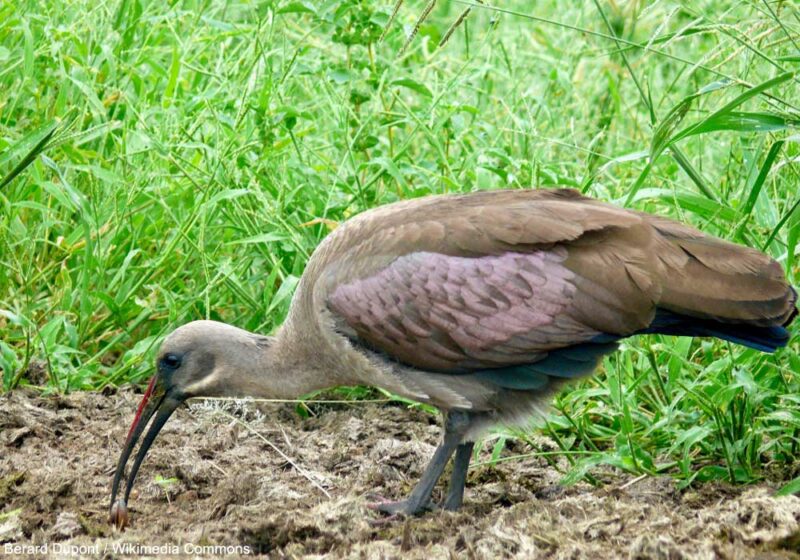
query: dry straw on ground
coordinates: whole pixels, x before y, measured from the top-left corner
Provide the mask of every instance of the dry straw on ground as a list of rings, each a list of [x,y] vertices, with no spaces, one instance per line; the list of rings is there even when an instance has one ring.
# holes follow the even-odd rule
[[[511,461],[470,471],[465,509],[457,513],[431,513],[407,522],[371,525],[365,495],[374,491],[394,498],[403,495],[419,474],[432,451],[439,431],[432,417],[403,407],[374,404],[329,405],[307,420],[301,420],[290,405],[202,406],[180,411],[164,430],[143,468],[140,483],[131,500],[132,528],[121,534],[106,524],[110,477],[138,396],[127,390],[115,395],[79,393],[59,398],[42,398],[19,391],[0,397],[0,543],[67,543],[77,545],[105,543],[246,545],[259,552],[302,557],[320,555],[333,557],[476,558],[751,558],[800,558],[800,497],[773,498],[769,486],[735,488],[707,485],[679,492],[670,479],[626,479],[598,490],[587,485],[561,488],[556,471],[539,460]],[[264,439],[282,450],[278,454]]]

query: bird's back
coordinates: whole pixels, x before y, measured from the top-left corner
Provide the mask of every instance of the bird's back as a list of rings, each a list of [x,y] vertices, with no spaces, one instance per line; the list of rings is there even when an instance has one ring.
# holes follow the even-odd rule
[[[423,377],[451,392],[479,394],[475,406],[495,406],[499,395],[517,392],[540,392],[557,380],[588,374],[620,338],[640,333],[653,333],[716,336],[764,350],[773,350],[789,339],[784,327],[794,317],[796,296],[777,262],[759,251],[717,239],[678,222],[605,204],[570,190],[516,190],[433,197],[403,202],[369,211],[343,224],[323,243],[311,259],[291,312],[308,324],[315,322],[326,337],[346,339],[354,351],[393,365],[406,384],[424,386]],[[470,396],[451,399],[450,407],[464,407]],[[418,388],[409,395],[430,394],[432,388]],[[431,397],[430,401],[447,408],[449,403]]]

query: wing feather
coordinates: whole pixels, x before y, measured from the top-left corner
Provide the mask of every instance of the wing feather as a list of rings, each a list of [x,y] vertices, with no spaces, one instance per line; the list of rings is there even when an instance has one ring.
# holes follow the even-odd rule
[[[359,340],[409,365],[432,371],[447,372],[464,372],[538,361],[554,349],[587,341],[600,334],[597,329],[570,317],[580,279],[564,265],[568,257],[566,250],[555,248],[551,250],[472,257],[458,257],[426,252],[414,253],[400,257],[372,276],[340,284],[328,299],[331,307],[356,334]],[[393,298],[384,296],[389,291]]]
[[[584,354],[610,351],[616,339],[648,330],[658,308],[713,321],[762,325],[782,324],[793,316],[795,298],[778,263],[760,252],[720,240],[672,220],[611,206],[568,190],[496,191],[412,200],[373,210],[348,221],[325,241],[311,260],[300,290],[314,294],[313,301],[329,306],[340,332],[403,363],[426,370],[451,373],[492,370],[495,377],[506,368],[553,358],[542,368],[581,362],[563,349],[577,345]],[[578,372],[600,359],[592,354]],[[522,368],[515,375],[539,370]]]

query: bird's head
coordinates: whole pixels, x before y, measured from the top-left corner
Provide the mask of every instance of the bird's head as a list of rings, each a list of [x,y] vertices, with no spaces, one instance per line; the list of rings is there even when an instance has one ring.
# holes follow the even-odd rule
[[[172,414],[183,402],[192,397],[225,396],[245,396],[232,393],[240,372],[257,368],[260,354],[270,346],[271,338],[259,336],[226,324],[212,321],[194,321],[178,328],[165,339],[157,353],[155,374],[150,380],[131,425],[117,466],[112,485],[111,510],[111,522],[120,527],[127,524],[127,501],[141,463],[160,430]],[[147,427],[150,423],[128,476],[124,497],[117,501],[119,486],[128,460],[137,442]]]

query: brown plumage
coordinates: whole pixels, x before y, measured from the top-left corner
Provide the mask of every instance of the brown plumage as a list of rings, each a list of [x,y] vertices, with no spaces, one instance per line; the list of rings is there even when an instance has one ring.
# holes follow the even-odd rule
[[[446,413],[444,438],[424,476],[407,500],[377,504],[376,508],[389,513],[416,513],[429,507],[430,493],[451,454],[456,453],[450,488],[444,507],[459,508],[473,440],[491,424],[523,422],[543,407],[549,395],[569,379],[589,374],[622,337],[645,333],[718,337],[770,352],[788,342],[786,326],[796,314],[796,296],[777,262],[759,251],[720,240],[672,220],[615,207],[567,190],[519,190],[485,192],[411,200],[368,211],[346,222],[325,239],[312,256],[295,295],[286,321],[273,338],[256,335],[217,322],[199,321],[180,327],[166,339],[159,353],[157,372],[135,418],[118,467],[113,487],[114,519],[119,520],[125,504],[114,501],[129,454],[151,416],[158,413],[141,447],[128,480],[127,496],[142,458],[169,414],[186,398],[204,396],[250,396],[292,398],[326,386],[363,384],[378,386],[411,399],[436,405]]]

